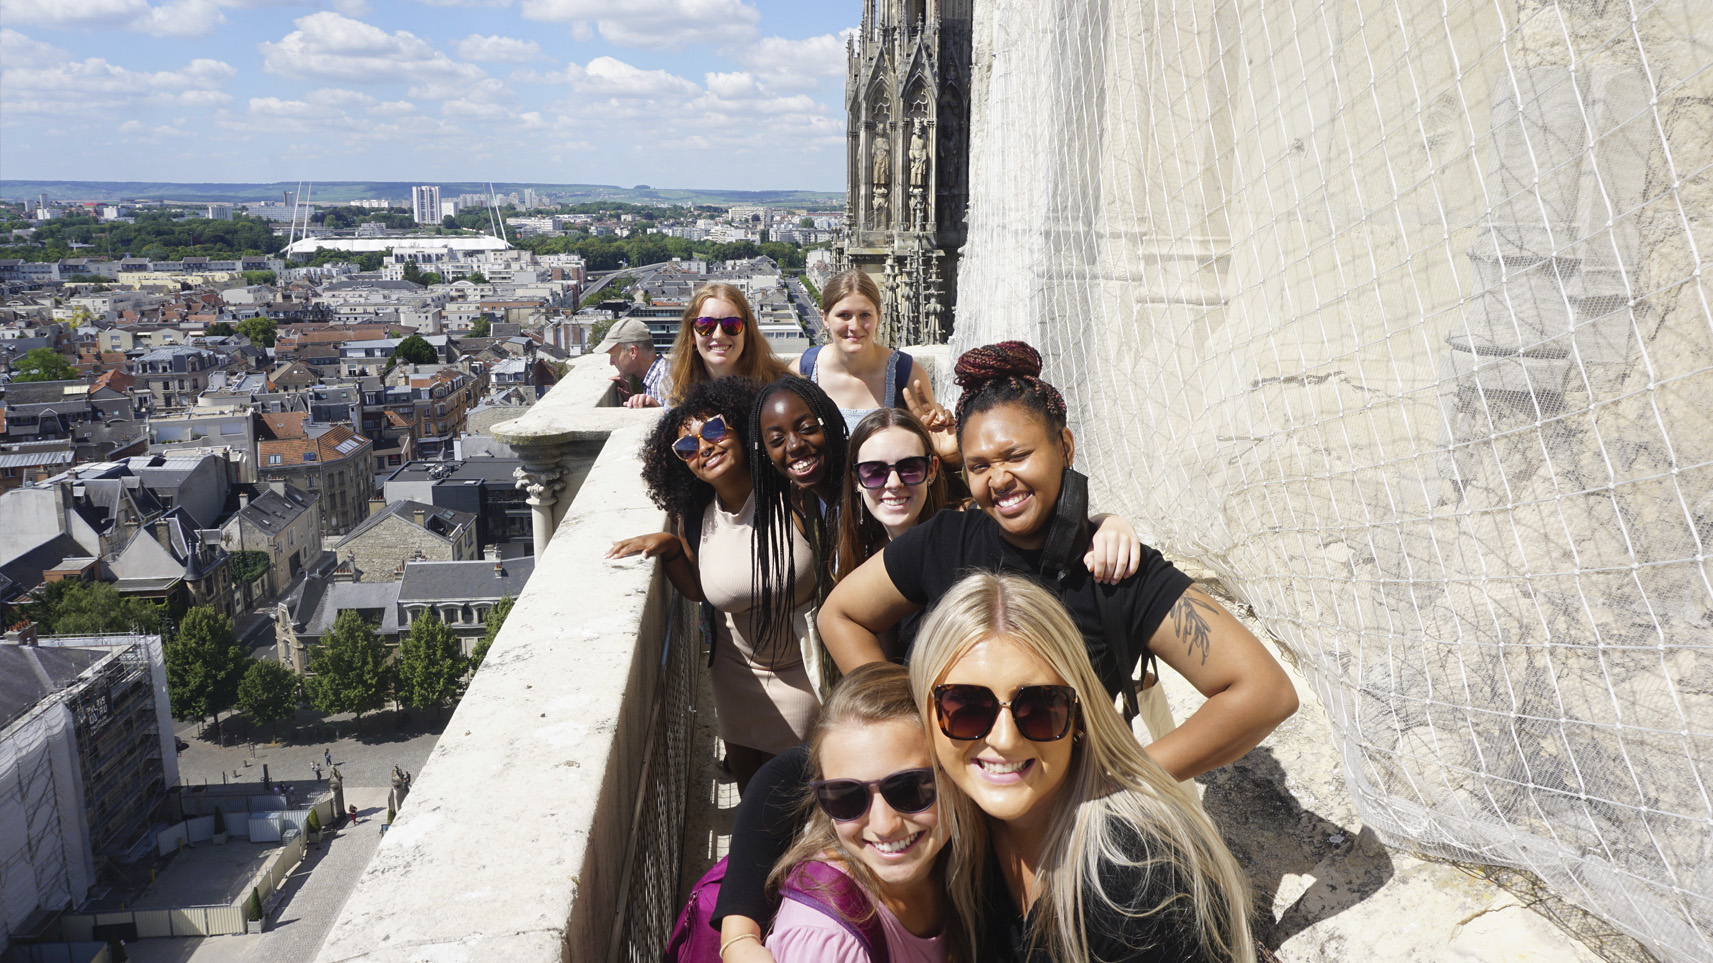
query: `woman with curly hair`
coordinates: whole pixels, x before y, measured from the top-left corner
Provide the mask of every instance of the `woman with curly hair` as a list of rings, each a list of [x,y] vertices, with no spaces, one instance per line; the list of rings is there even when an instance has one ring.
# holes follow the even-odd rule
[[[789,540],[781,552],[785,565],[781,590],[759,599],[756,591],[758,555],[757,509],[747,432],[759,386],[748,378],[722,378],[693,385],[681,403],[664,414],[646,440],[642,451],[644,480],[655,503],[672,515],[673,532],[649,534],[616,542],[606,557],[620,558],[638,554],[662,559],[668,578],[687,599],[709,602],[717,612],[711,680],[721,737],[726,742],[728,763],[742,793],[756,769],[774,755],[807,739],[819,705],[803,661],[801,640],[806,639],[814,589],[812,554],[802,535],[789,525],[781,535]]]
[[[743,376],[765,385],[789,373],[786,364],[777,357],[767,339],[756,330],[755,317],[742,291],[729,283],[715,282],[701,286],[692,296],[682,316],[680,329],[670,353],[671,367],[667,380],[667,392],[673,401],[684,398],[694,384],[730,376]]]

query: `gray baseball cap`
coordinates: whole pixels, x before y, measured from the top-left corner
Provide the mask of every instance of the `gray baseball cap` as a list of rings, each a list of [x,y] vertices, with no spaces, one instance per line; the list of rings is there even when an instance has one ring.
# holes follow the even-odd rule
[[[630,344],[652,344],[652,336],[646,324],[635,318],[624,318],[613,324],[600,344],[595,347],[591,353],[605,353],[614,348]]]

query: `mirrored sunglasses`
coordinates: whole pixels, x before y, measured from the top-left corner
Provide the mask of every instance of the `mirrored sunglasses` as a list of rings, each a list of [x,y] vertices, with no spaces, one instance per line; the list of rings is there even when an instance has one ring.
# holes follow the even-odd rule
[[[899,771],[877,780],[836,779],[811,782],[818,806],[833,820],[843,822],[859,818],[869,809],[871,794],[876,790],[893,810],[902,814],[920,813],[933,805],[937,798],[933,771],[929,767]]]
[[[877,461],[858,462],[853,468],[860,485],[867,489],[879,489],[885,487],[892,472],[897,471],[901,484],[909,486],[922,484],[927,478],[931,462],[927,456],[911,456],[892,463]]]
[[[932,691],[938,725],[947,737],[959,741],[971,741],[985,737],[992,730],[1002,709],[1010,708],[1017,731],[1026,739],[1036,742],[1058,741],[1068,734],[1076,713],[1077,697],[1074,688],[1064,685],[1032,685],[1020,687],[1009,702],[1001,701],[989,687],[970,684],[941,684]]]
[[[702,316],[692,319],[692,325],[696,334],[705,337],[711,335],[717,326],[728,336],[735,336],[744,330],[745,324],[743,318],[736,316],[720,318]]]
[[[682,436],[673,443],[672,448],[676,455],[687,462],[696,457],[701,448],[701,440],[716,445],[727,436],[729,430],[723,416],[717,415],[705,421],[698,432]]]

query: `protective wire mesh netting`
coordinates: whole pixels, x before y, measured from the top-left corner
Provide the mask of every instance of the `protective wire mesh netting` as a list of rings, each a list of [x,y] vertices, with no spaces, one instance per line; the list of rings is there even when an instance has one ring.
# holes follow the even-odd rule
[[[1153,542],[1208,563],[1295,654],[1331,716],[1350,788],[1364,819],[1393,842],[1426,853],[1524,868],[1669,959],[1713,959],[1713,571],[1713,322],[1701,251],[1713,238],[1713,17],[1702,0],[1463,3],[1361,0],[1152,4],[1134,0],[994,0],[976,6],[970,237],[964,253],[953,352],[1011,336],[1036,343],[1071,405],[1079,464],[1104,487],[1101,507],[1131,513]]]

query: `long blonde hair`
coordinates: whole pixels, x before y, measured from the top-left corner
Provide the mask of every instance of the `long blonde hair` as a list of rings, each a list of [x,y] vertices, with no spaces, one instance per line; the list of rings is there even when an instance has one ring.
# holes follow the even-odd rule
[[[900,721],[921,724],[905,668],[889,663],[869,663],[842,678],[825,703],[809,740],[813,779],[825,778],[821,764],[822,748],[828,734],[846,727]],[[790,870],[800,863],[824,858],[829,853],[836,854],[844,869],[872,895],[879,892],[874,875],[864,863],[845,850],[830,819],[807,791],[798,803],[805,817],[802,831],[771,872],[766,886],[770,895],[776,894]],[[969,949],[975,945],[974,915],[949,907],[951,915],[944,928],[948,962],[955,963],[972,959]],[[945,885],[945,858],[943,850],[934,873],[938,884]],[[937,772],[937,785],[943,788],[948,782]]]
[[[694,384],[710,380],[712,376],[695,345],[692,321],[699,316],[706,302],[715,299],[725,300],[737,306],[745,325],[743,349],[738,359],[737,375],[754,379],[765,385],[790,373],[786,364],[777,357],[768,341],[756,328],[756,321],[751,307],[742,291],[727,282],[713,282],[698,288],[691,298],[681,318],[681,325],[671,350],[671,365],[668,375],[668,390],[672,399],[683,399]]]
[[[980,571],[961,580],[937,602],[919,632],[908,674],[925,727],[934,725],[931,691],[961,657],[979,642],[997,638],[1015,643],[1055,671],[1080,694],[1080,731],[1069,770],[1054,801],[1037,873],[1042,887],[1034,909],[1031,945],[1044,945],[1056,962],[1081,961],[1091,957],[1084,923],[1093,900],[1103,901],[1105,914],[1139,918],[1161,913],[1192,915],[1203,953],[1214,960],[1253,961],[1257,950],[1249,926],[1250,898],[1247,881],[1210,819],[1184,797],[1175,780],[1142,750],[1095,675],[1081,636],[1062,604],[1049,590],[1024,576]],[[961,915],[981,911],[988,846],[987,818],[949,778],[941,778],[940,818],[951,834],[948,881],[955,910]],[[1176,893],[1153,906],[1125,905],[1110,895],[1101,875],[1111,876],[1115,863],[1120,873],[1159,874]],[[1125,837],[1139,833],[1145,850],[1139,859]],[[1160,892],[1163,887],[1140,887],[1139,892]],[[936,770],[945,775],[936,752]]]

